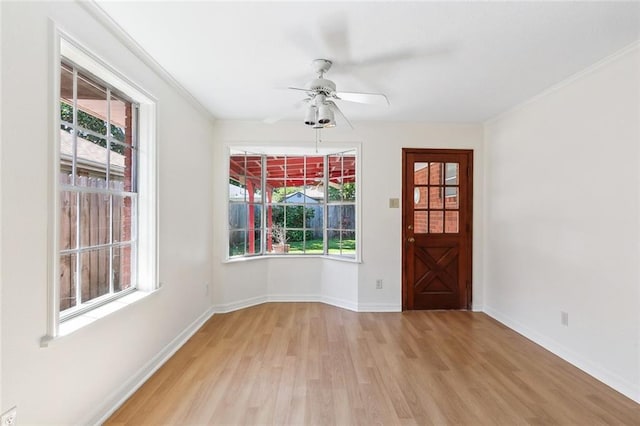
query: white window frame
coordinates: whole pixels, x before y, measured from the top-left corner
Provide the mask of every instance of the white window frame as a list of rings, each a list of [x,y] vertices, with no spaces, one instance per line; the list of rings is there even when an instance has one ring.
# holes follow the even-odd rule
[[[52,120],[49,155],[50,162],[48,199],[49,211],[49,265],[47,331],[41,340],[41,346],[48,346],[51,342],[91,323],[96,320],[152,293],[159,288],[158,275],[157,166],[156,143],[156,100],[142,89],[89,50],[57,28],[53,28],[53,43],[51,59],[50,75]],[[135,274],[131,279],[135,282],[136,289],[120,296],[115,296],[76,316],[61,318],[59,307],[59,264],[60,260],[59,239],[60,230],[59,181],[58,176],[60,165],[60,85],[61,63],[65,58],[85,71],[128,97],[138,105],[138,119],[137,123],[138,147],[137,190],[138,194],[137,231],[137,256]]]
[[[323,147],[305,147],[309,142],[304,142],[284,144],[266,144],[259,142],[253,143],[227,143],[225,151],[225,185],[224,193],[227,199],[225,214],[224,262],[233,262],[276,257],[280,258],[313,257],[318,257],[354,263],[361,263],[362,256],[361,237],[361,172],[362,168],[361,151],[361,142],[339,143],[323,142]],[[325,195],[323,228],[324,254],[288,254],[284,255],[267,253],[264,249],[266,242],[266,224],[265,219],[267,203],[265,199],[263,206],[262,230],[262,248],[261,253],[233,256],[229,255],[229,201],[228,196],[229,190],[228,185],[230,172],[229,168],[230,156],[241,152],[245,152],[252,155],[324,156],[338,155],[353,151],[356,161],[356,184],[355,189],[356,193],[355,208],[355,236],[356,242],[355,257],[346,255],[334,254],[329,254],[327,248],[327,222],[328,206],[337,204],[330,203]],[[264,188],[264,178],[262,187]]]

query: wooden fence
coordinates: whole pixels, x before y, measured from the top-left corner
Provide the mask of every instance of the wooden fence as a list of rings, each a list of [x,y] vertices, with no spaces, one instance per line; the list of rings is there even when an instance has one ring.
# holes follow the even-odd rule
[[[113,288],[115,292],[129,288],[131,284],[131,259],[134,254],[132,244],[127,244],[112,246],[104,246],[114,243],[131,241],[131,198],[100,192],[60,191],[60,249],[63,253],[60,259],[60,311],[73,307],[79,302],[76,292],[76,283],[80,278],[81,288],[81,301],[85,302],[108,293],[110,289],[110,270],[113,270]],[[76,186],[86,188],[106,189],[106,183],[104,178],[88,176],[78,176]],[[60,184],[72,184],[72,175],[60,172]],[[122,182],[111,181],[111,189],[121,191],[125,188]],[[79,278],[75,275],[80,261]]]

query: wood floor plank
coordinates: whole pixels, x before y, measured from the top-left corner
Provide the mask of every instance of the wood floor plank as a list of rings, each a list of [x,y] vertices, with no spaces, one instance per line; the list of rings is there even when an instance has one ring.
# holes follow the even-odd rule
[[[175,424],[180,425],[224,424],[273,425],[445,425],[640,425],[640,406],[484,314],[469,312],[418,311],[401,313],[357,313],[318,303],[269,303],[226,314],[215,315],[107,421],[107,425]]]

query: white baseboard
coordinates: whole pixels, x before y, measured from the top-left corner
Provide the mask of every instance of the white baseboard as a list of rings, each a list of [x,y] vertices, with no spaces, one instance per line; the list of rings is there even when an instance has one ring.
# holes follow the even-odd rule
[[[510,328],[541,346],[588,374],[629,398],[640,404],[640,386],[635,385],[624,378],[588,360],[572,351],[556,341],[531,329],[518,321],[514,320],[501,312],[489,306],[485,306],[484,312],[488,315]]]
[[[219,304],[213,305],[212,309],[216,313],[227,313],[246,308],[264,303],[266,303],[268,300],[267,296],[259,296],[255,297],[249,298],[237,301],[224,304]]]
[[[401,305],[389,304],[358,304],[352,301],[333,297],[314,294],[306,294],[292,295],[288,294],[280,295],[276,294],[267,296],[259,296],[225,304],[214,305],[213,309],[217,313],[226,313],[269,302],[316,302],[323,303],[356,312],[402,312]]]
[[[359,303],[357,311],[360,312],[402,312],[402,306],[399,304],[392,304],[370,303]]]
[[[116,391],[106,398],[105,402],[90,420],[78,423],[83,424],[101,425],[141,386],[172,356],[194,335],[215,312],[213,308],[209,308],[186,328],[135,374]]]
[[[343,299],[333,297],[329,296],[323,296],[321,302],[330,305],[349,310],[356,312],[358,312],[358,305],[354,302]]]

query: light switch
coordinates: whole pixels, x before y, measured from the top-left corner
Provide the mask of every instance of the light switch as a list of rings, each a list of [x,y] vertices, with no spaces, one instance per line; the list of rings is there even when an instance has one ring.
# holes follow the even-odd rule
[[[397,198],[390,198],[389,201],[389,208],[399,208],[399,199]]]

